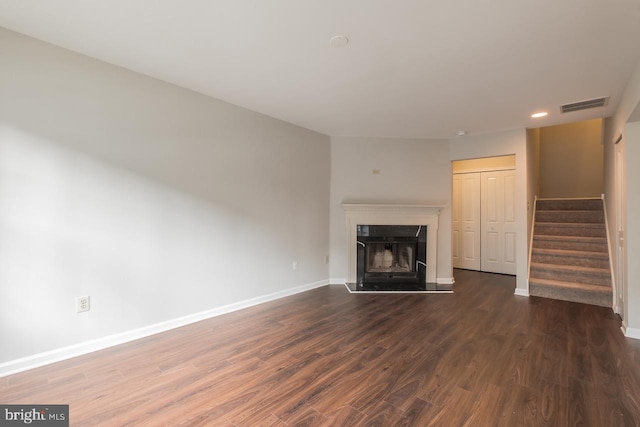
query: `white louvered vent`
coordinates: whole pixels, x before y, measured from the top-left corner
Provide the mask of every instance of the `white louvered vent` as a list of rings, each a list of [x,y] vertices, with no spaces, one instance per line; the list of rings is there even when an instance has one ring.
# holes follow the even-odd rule
[[[605,106],[608,104],[609,98],[607,95],[607,97],[603,97],[586,100],[567,104],[561,106],[561,112],[564,113]]]

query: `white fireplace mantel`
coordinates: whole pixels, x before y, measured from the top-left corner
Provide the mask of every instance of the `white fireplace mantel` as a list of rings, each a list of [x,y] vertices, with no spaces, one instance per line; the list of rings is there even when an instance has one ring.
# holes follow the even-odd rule
[[[431,283],[436,283],[437,247],[437,238],[438,222],[440,210],[446,206],[437,205],[393,204],[365,204],[346,203],[342,205],[346,215],[346,219],[348,250],[348,270],[347,283],[355,283],[357,279],[357,225],[421,225],[427,227],[427,269],[426,282]]]

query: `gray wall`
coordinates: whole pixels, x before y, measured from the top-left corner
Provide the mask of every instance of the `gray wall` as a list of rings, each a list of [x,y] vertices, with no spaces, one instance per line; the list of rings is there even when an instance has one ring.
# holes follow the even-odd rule
[[[325,136],[11,32],[0,29],[0,207],[0,363],[116,334],[265,295],[328,282],[328,267],[323,260],[329,251],[330,140]],[[90,294],[92,310],[82,314],[75,313],[75,297]]]
[[[331,276],[333,283],[343,282],[347,275],[347,250],[345,216],[341,203],[394,203],[446,205],[439,217],[437,270],[437,277],[444,280],[452,278],[451,242],[451,164],[448,157],[449,149],[447,140],[432,140],[380,138],[342,138],[332,137],[331,142]],[[374,169],[379,170],[380,174],[373,174]]]

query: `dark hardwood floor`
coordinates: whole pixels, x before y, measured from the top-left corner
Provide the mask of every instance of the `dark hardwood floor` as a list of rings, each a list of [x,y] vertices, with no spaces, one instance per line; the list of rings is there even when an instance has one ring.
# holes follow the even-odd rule
[[[619,320],[610,309],[568,302],[514,296],[514,277],[456,270],[455,294],[436,295],[414,294],[393,295],[349,294],[343,286],[329,286],[212,319],[110,349],[0,379],[0,403],[69,403],[71,425],[130,426],[156,425],[215,426],[427,426],[543,426],[640,426],[640,341],[623,338]]]

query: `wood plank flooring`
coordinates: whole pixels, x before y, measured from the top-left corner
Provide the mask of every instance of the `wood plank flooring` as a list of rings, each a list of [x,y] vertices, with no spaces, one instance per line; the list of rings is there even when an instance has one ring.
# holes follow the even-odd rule
[[[316,426],[606,426],[640,426],[640,341],[624,338],[619,329],[620,322],[610,309],[569,302],[514,296],[514,277],[456,270],[455,294],[350,295],[343,286],[328,286],[95,353],[0,379],[0,403],[70,403],[71,426]]]

